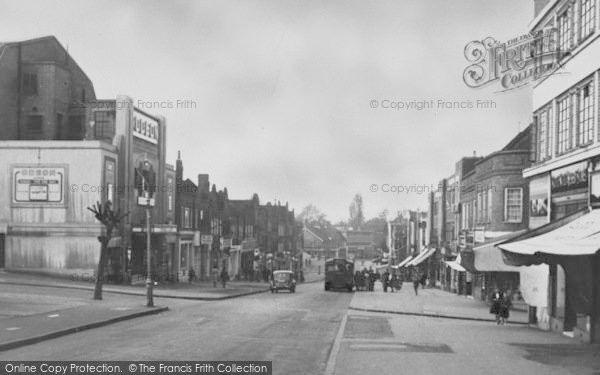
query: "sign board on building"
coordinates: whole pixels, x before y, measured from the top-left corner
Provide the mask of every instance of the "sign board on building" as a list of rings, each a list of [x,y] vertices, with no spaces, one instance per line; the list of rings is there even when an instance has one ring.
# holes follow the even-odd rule
[[[536,178],[530,180],[529,186],[530,208],[530,217],[548,217],[548,175]]]
[[[21,166],[12,166],[13,186],[13,203],[33,204],[40,203],[65,204],[65,186],[66,166],[32,165],[25,165]]]
[[[474,235],[474,239],[475,243],[480,243],[485,242],[485,227],[476,227],[475,230]]]
[[[583,162],[577,163],[563,168],[557,169],[551,172],[551,194],[582,188],[586,188],[588,185],[588,167],[587,160]]]
[[[224,248],[230,248],[232,245],[232,239],[221,238],[221,246]]]
[[[213,241],[213,236],[211,235],[202,235],[201,238],[201,244],[204,245],[212,245]]]
[[[138,197],[138,205],[143,206],[155,206],[155,199],[153,198],[147,199],[149,198],[143,197]]]
[[[136,109],[133,116],[133,127],[132,131],[134,136],[154,144],[158,144],[159,134],[159,122],[153,118]]]
[[[592,167],[592,171],[590,179],[590,202],[591,206],[595,208],[600,207],[600,158],[594,161]]]

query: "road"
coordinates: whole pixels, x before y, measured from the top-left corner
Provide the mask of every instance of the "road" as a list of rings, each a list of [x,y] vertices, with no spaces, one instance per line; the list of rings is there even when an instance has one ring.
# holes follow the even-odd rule
[[[365,373],[418,375],[423,374],[502,374],[511,373],[549,375],[569,374],[596,375],[600,372],[600,352],[597,346],[581,345],[568,338],[520,325],[498,326],[491,322],[486,322],[365,312],[348,310],[353,294],[345,292],[324,292],[321,283],[299,285],[295,294],[283,292],[277,294],[265,293],[228,300],[204,302],[169,299],[156,299],[156,305],[169,305],[169,312],[123,322],[0,353],[0,360],[231,360],[273,360],[273,374],[297,374],[356,375]],[[65,290],[65,295],[73,304],[80,298],[89,298],[89,292]],[[381,297],[406,301],[412,291],[408,289]],[[106,299],[125,297],[107,294]],[[39,288],[37,293],[43,296],[45,288]]]
[[[25,347],[0,353],[0,360],[151,360],[273,360],[274,374],[319,374],[324,372],[330,350],[343,317],[352,297],[351,293],[323,292],[321,283],[298,285],[296,293],[281,292],[276,294],[266,293],[223,301],[202,302],[168,299],[156,299],[154,304],[170,306],[169,312],[154,316],[145,317],[71,335]],[[115,298],[107,294],[104,298]],[[69,291],[70,295],[80,292]]]

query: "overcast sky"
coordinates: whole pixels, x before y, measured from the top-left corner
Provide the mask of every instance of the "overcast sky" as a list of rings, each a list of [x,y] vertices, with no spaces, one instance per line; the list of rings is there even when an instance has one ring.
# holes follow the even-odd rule
[[[468,64],[463,51],[466,43],[491,36],[503,42],[527,32],[527,26],[533,17],[533,0],[422,0],[358,1],[338,0],[140,1],[18,1],[0,0],[0,40],[16,41],[54,34],[93,81],[98,98],[113,98],[120,93],[132,96],[135,102],[158,102],[175,108],[145,108],[149,112],[166,116],[168,125],[168,162],[174,165],[178,149],[182,152],[185,176],[195,181],[197,173],[207,173],[219,189],[227,186],[230,198],[243,199],[257,192],[262,202],[278,200],[299,211],[312,202],[333,221],[348,218],[348,208],[355,193],[362,193],[366,218],[374,216],[386,208],[392,213],[404,209],[426,208],[427,195],[419,192],[386,193],[383,185],[428,186],[451,174],[460,156],[485,155],[501,148],[531,121],[531,90],[527,88],[500,93],[498,84],[477,90],[466,87],[461,77]],[[463,101],[492,100],[496,108],[438,108],[439,101]],[[434,101],[434,106],[419,111],[384,108],[386,101]],[[176,108],[178,100],[194,101],[196,108]],[[370,191],[375,183],[379,191]]]

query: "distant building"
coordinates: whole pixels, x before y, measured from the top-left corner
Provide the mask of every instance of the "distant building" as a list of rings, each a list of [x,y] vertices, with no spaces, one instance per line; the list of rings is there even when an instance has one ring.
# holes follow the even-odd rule
[[[496,286],[516,294],[519,289],[519,268],[507,265],[503,262],[501,251],[494,247],[495,243],[521,233],[527,228],[529,213],[526,203],[528,199],[528,185],[521,172],[529,165],[530,126],[517,135],[502,149],[480,159],[463,175],[463,183],[460,199],[460,226],[459,245],[461,257],[461,265],[467,270],[464,288],[466,294],[485,301]]]
[[[338,255],[341,248],[345,251],[346,245],[346,240],[342,232],[331,226],[312,224],[314,225],[306,224],[303,229],[303,241],[304,251],[314,256],[319,256],[325,258],[330,258]]]

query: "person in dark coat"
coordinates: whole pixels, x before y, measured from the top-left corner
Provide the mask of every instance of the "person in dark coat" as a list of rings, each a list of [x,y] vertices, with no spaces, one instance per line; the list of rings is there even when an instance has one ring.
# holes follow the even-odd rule
[[[381,281],[384,293],[385,291],[386,293],[389,285],[389,273],[386,269],[382,275]]]
[[[413,270],[412,278],[415,295],[418,295],[418,288],[420,283],[420,279],[417,269]]]
[[[500,324],[504,325],[509,315],[510,302],[507,297],[505,293],[501,290],[496,288],[492,296],[492,304],[490,309],[490,313],[495,314],[497,324],[500,325]]]

